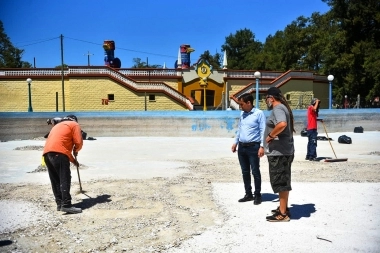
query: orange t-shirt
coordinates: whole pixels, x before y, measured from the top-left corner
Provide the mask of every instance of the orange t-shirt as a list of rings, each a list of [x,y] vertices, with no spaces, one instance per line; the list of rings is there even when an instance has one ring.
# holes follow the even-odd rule
[[[69,157],[70,161],[74,163],[75,160],[72,154],[72,150],[76,152],[80,151],[83,145],[83,142],[80,125],[74,121],[64,121],[57,124],[52,128],[46,141],[44,149],[43,154],[50,152],[54,152],[61,153]]]

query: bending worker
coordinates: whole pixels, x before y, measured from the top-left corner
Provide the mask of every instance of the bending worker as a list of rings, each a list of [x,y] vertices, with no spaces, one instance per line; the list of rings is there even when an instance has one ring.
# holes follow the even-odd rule
[[[76,160],[71,153],[76,157],[83,146],[83,142],[80,125],[77,122],[77,117],[74,115],[68,115],[66,120],[60,122],[54,125],[49,134],[44,147],[43,154],[46,166],[47,166],[53,192],[57,206],[57,211],[61,211],[69,213],[78,213],[82,212],[81,208],[77,208],[72,206],[70,193],[71,179],[70,162],[78,165]]]

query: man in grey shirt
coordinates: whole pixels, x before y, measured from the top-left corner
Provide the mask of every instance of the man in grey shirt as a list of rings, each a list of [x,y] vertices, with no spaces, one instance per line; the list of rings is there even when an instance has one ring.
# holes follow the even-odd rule
[[[267,118],[266,123],[265,133],[266,138],[264,143],[265,153],[267,155],[269,167],[270,182],[274,193],[279,193],[280,206],[278,208],[271,211],[273,215],[266,217],[267,221],[274,222],[290,221],[290,214],[288,204],[289,191],[291,191],[291,167],[294,157],[294,147],[293,132],[295,132],[294,127],[294,118],[291,110],[286,100],[279,89],[275,87],[270,87],[267,92],[266,101],[269,110],[271,110],[271,115]]]

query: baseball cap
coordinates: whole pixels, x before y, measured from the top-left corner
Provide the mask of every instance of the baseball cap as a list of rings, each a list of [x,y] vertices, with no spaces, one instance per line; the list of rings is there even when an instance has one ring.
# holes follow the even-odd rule
[[[275,87],[270,87],[267,91],[267,95],[275,96],[279,96],[281,94],[281,90]]]
[[[77,117],[74,115],[67,115],[66,118],[70,119],[70,120],[78,122]]]

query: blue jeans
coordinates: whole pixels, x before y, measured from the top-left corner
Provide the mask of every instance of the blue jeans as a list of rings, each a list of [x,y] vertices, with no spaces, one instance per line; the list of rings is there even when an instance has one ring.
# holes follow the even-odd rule
[[[258,156],[258,151],[260,147],[260,144],[254,144],[250,146],[243,146],[239,143],[238,150],[238,157],[242,172],[242,174],[245,190],[246,195],[252,195],[251,178],[250,172],[252,168],[252,173],[254,180],[254,184],[255,188],[254,195],[257,196],[261,196],[261,182],[260,163],[260,159]]]
[[[316,158],[317,156],[316,147],[317,149],[317,137],[318,133],[316,129],[310,129],[312,130],[307,130],[308,141],[307,148],[307,154],[306,156],[310,158]]]

